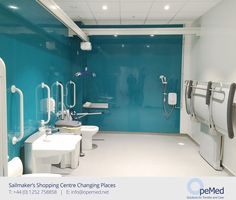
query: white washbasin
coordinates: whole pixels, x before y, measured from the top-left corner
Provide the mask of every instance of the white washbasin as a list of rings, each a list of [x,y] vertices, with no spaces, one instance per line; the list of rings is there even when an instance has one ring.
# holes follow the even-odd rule
[[[71,135],[56,134],[52,135],[47,135],[49,136],[43,135],[34,142],[32,146],[32,149],[37,157],[47,157],[54,156],[63,155],[67,153],[72,152],[76,147],[76,146],[81,139],[81,136],[77,135]]]
[[[41,132],[37,132],[29,137],[25,142],[24,146],[25,154],[25,161],[24,165],[26,173],[51,173],[51,168],[52,164],[58,164],[62,161],[65,156],[69,154],[73,156],[75,164],[73,165],[74,167],[78,166],[78,158],[74,159],[79,156],[79,152],[80,142],[82,138],[80,135],[66,134],[55,134],[47,136]]]

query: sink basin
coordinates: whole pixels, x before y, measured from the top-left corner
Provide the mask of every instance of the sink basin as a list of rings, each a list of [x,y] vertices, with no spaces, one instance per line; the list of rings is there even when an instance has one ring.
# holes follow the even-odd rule
[[[67,154],[71,154],[77,157],[81,139],[82,139],[80,135],[64,134],[55,134],[47,136],[41,132],[37,132],[29,137],[25,142],[24,146],[25,156],[25,173],[51,173],[51,168],[52,164],[59,164]],[[76,166],[78,162],[73,165]]]
[[[33,143],[32,149],[37,157],[48,157],[57,155],[57,156],[62,154],[63,155],[67,153],[71,152],[75,149],[77,144],[81,139],[81,137],[77,135],[69,135],[55,134],[53,135],[48,135],[50,136],[43,135],[39,138]]]

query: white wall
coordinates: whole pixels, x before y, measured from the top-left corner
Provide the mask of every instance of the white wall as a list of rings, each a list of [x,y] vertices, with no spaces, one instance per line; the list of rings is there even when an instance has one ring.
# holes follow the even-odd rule
[[[194,26],[199,25],[201,26],[201,35],[199,38],[191,36],[185,37],[185,47],[183,76],[185,80],[191,79],[196,80],[209,81],[236,82],[236,21],[235,23],[236,15],[236,0],[224,0],[193,24]],[[224,145],[224,154],[223,165],[229,170],[236,175],[236,138],[232,140],[225,138]],[[197,123],[190,121],[188,116],[186,116],[184,105],[181,112],[181,131],[184,133],[189,133],[192,137],[192,138],[198,142],[201,134],[200,127]]]

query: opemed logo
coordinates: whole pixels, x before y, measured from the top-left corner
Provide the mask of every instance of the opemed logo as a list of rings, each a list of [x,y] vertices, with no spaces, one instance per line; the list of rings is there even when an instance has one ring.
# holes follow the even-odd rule
[[[187,197],[187,199],[201,199],[205,198],[212,199],[217,197],[217,199],[224,199],[225,189],[224,187],[209,186],[205,186],[203,181],[201,179],[197,178],[193,178],[189,180],[187,184],[187,190],[190,196]]]

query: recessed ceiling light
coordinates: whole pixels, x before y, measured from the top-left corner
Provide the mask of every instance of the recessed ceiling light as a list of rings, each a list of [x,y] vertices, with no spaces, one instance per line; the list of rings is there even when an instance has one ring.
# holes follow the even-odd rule
[[[10,5],[7,7],[14,10],[18,10],[20,8],[18,6],[14,5]]]
[[[153,37],[156,35],[152,34],[149,36]]]
[[[170,5],[165,5],[164,7],[164,11],[165,9],[166,11],[170,9]]]
[[[108,6],[107,5],[103,5],[102,8],[103,10],[107,10],[108,8]]]
[[[182,146],[186,145],[184,143],[180,142],[179,141],[178,145]]]

